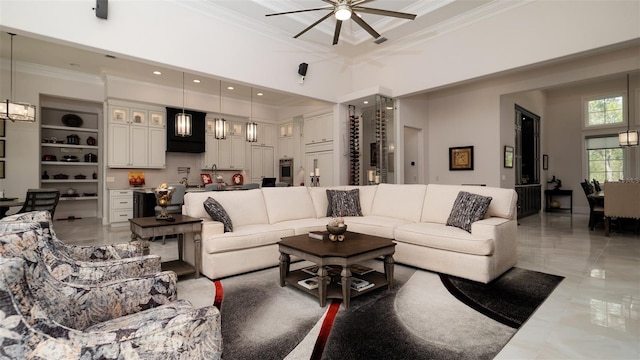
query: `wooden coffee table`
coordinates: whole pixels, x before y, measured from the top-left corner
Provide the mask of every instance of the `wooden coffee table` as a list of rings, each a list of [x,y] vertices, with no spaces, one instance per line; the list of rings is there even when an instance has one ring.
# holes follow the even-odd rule
[[[389,289],[393,288],[393,279],[395,243],[391,239],[350,232],[346,232],[344,242],[335,242],[328,240],[319,240],[311,238],[306,234],[282,238],[278,243],[280,254],[280,286],[290,285],[302,290],[319,298],[321,308],[325,306],[327,298],[338,298],[343,300],[344,307],[348,308],[351,297],[358,296],[378,288],[385,286]],[[360,291],[352,291],[351,286],[352,273],[349,267],[384,255],[384,274],[376,271],[356,276],[374,284],[373,287]],[[297,282],[313,276],[301,270],[290,271],[290,259],[291,255],[310,261],[318,265],[318,289],[308,289]],[[341,267],[340,279],[341,285],[332,281],[325,268],[328,264]]]

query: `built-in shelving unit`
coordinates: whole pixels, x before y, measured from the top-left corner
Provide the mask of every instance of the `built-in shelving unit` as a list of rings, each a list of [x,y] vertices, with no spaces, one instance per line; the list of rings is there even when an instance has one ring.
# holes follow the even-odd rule
[[[97,103],[89,103],[64,99],[46,98],[42,100],[40,136],[41,141],[40,148],[40,171],[41,177],[40,188],[57,188],[61,193],[60,201],[55,214],[55,219],[62,219],[101,216],[101,188],[100,184],[101,160],[99,123],[101,118],[102,105]],[[63,116],[72,114],[80,118],[81,122],[62,122]]]

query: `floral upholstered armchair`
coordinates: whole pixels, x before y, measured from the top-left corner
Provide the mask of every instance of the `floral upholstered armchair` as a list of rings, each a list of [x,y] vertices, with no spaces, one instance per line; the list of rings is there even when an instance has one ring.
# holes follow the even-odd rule
[[[56,278],[63,281],[88,284],[117,279],[123,279],[155,274],[161,271],[161,260],[159,255],[142,255],[142,245],[138,242],[99,246],[79,246],[67,245],[56,237],[52,224],[51,217],[48,211],[36,211],[27,213],[13,215],[0,219],[0,235],[30,228],[36,221],[45,231],[38,245],[40,254]]]
[[[132,292],[122,292],[115,288],[93,292],[77,289],[69,292],[69,285],[56,281],[42,265],[18,258],[0,258],[0,358],[7,359],[214,359],[221,359],[222,345],[220,321],[220,311],[212,306],[195,309],[187,300],[175,301],[158,307],[121,316],[113,313],[113,309],[117,305],[128,307]],[[128,289],[145,295],[151,302],[158,295],[165,296],[139,287]],[[108,312],[103,316],[91,316],[104,311]]]
[[[93,324],[167,304],[177,299],[177,275],[170,271],[133,278],[113,280],[89,284],[80,284],[62,281],[55,275],[69,270],[63,265],[56,267],[52,271],[45,260],[48,256],[45,249],[44,254],[39,244],[48,233],[48,229],[39,225],[43,223],[31,222],[33,223],[3,223],[4,226],[21,226],[22,228],[0,234],[0,257],[8,258],[13,257],[22,258],[25,263],[26,273],[31,291],[41,305],[56,309],[48,314],[60,324],[78,329],[82,329]]]

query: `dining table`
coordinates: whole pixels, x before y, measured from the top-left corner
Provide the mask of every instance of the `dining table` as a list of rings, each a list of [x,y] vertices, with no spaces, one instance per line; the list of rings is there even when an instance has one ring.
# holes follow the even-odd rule
[[[15,207],[22,206],[24,203],[24,199],[12,198],[0,198],[0,218],[4,218],[5,217],[7,212],[11,207]]]

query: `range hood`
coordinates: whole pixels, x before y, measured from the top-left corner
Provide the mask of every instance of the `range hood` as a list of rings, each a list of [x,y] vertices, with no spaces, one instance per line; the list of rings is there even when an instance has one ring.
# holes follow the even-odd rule
[[[192,135],[188,137],[175,136],[175,115],[184,111],[181,109],[166,107],[167,115],[167,144],[167,152],[205,153],[205,139],[206,117],[206,113],[185,109],[184,112],[192,115]]]

